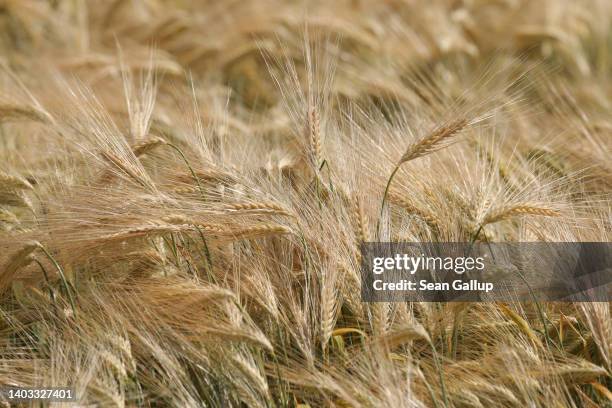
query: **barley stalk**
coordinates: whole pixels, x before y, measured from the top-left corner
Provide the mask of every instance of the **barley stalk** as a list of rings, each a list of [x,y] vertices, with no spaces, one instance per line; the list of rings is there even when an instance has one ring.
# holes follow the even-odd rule
[[[562,214],[559,211],[544,205],[536,203],[517,203],[519,204],[508,205],[492,208],[483,219],[482,225],[486,225],[520,216],[525,216],[529,215],[549,217],[558,217]]]
[[[506,305],[500,304],[499,306],[503,313],[513,321],[516,325],[533,343],[535,345],[542,348],[542,343],[540,339],[532,329],[528,322],[521,316]]]
[[[256,211],[271,212],[277,213],[283,215],[291,215],[287,209],[281,205],[272,202],[268,202],[260,201],[262,202],[248,203],[240,203],[230,204],[229,207],[233,210],[241,212],[252,212]]]
[[[466,127],[469,123],[467,119],[457,119],[449,124],[439,127],[425,137],[409,146],[392,171],[388,179],[384,192],[381,204],[381,208],[379,218],[377,225],[377,234],[380,234],[380,223],[384,210],[390,186],[395,176],[399,170],[402,164],[434,152],[446,146],[446,142],[457,134]]]
[[[167,144],[165,140],[159,137],[151,137],[133,145],[132,146],[132,150],[135,156],[138,157],[148,153],[158,147]]]
[[[417,207],[408,200],[403,197],[397,193],[391,192],[388,197],[389,201],[405,209],[409,213],[413,214],[417,216],[427,223],[433,230],[439,231],[442,224],[439,218],[434,214],[428,211],[421,209]]]
[[[27,120],[44,123],[49,123],[51,120],[50,116],[45,112],[33,107],[7,103],[0,103],[0,122]]]
[[[258,368],[254,363],[251,358],[247,358],[243,355],[239,353],[231,358],[237,365],[241,372],[248,377],[261,393],[267,394],[269,390],[268,383],[266,379]]]
[[[361,204],[361,202],[358,198],[354,200],[353,211],[353,216],[355,228],[354,233],[357,238],[359,244],[363,243],[368,241],[369,233],[367,220],[364,213]]]
[[[14,214],[8,210],[1,208],[0,209],[0,221],[1,223],[12,224],[19,224],[19,220],[15,214]]]
[[[450,123],[437,128],[425,137],[409,146],[402,157],[401,156],[398,166],[404,163],[432,153],[446,146],[446,142],[451,138],[455,136],[465,128],[469,123],[467,119],[458,119]]]
[[[319,116],[317,108],[312,104],[307,110],[306,121],[306,131],[307,139],[309,142],[314,163],[316,170],[318,170],[322,162],[322,150],[320,132],[320,123]]]
[[[32,252],[38,248],[38,242],[28,242],[20,249],[14,253],[0,271],[0,294],[2,294],[10,285],[16,273],[22,268],[30,264],[33,261]]]
[[[123,163],[123,162],[118,156],[113,153],[109,151],[102,151],[101,154],[102,158],[110,164],[115,167],[135,181],[140,184],[144,186],[144,183],[139,175]],[[107,173],[101,177],[100,181],[104,183],[109,181],[111,175]]]
[[[330,268],[323,273],[321,281],[321,342],[323,351],[325,352],[334,327],[338,311],[338,299],[339,299],[336,281],[336,271]]]
[[[199,188],[194,186],[185,186],[187,187],[181,187],[175,188],[171,191],[174,193],[179,194],[192,194],[198,192],[199,192]]]
[[[7,174],[1,171],[0,172],[0,189],[12,190],[15,189],[24,189],[29,190],[33,189],[32,185],[25,179],[21,177]]]
[[[231,235],[237,238],[244,238],[251,237],[272,235],[283,234],[289,234],[293,231],[289,228],[281,225],[273,224],[264,224],[260,225],[231,231]]]

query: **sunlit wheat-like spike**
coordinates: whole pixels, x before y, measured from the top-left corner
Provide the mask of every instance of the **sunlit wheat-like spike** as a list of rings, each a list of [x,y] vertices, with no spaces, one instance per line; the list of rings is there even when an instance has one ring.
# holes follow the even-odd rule
[[[179,227],[188,230],[198,227],[202,231],[213,234],[218,234],[230,236],[237,238],[243,238],[261,236],[280,234],[287,234],[292,233],[291,228],[276,224],[263,224],[250,227],[224,227],[217,225],[200,222],[181,215],[164,216],[162,220],[171,224],[165,227]],[[164,226],[141,227],[145,232],[149,227],[153,230],[158,228],[163,230]]]
[[[439,127],[417,142],[410,145],[400,159],[399,164],[404,163],[415,159],[434,152],[446,146],[449,139],[456,135],[468,125],[469,121],[466,119],[458,119],[448,124],[440,127]]]
[[[15,189],[23,189],[30,190],[34,187],[25,179],[21,177],[13,175],[8,174],[0,171],[0,189],[8,189],[6,190]]]
[[[27,120],[44,123],[48,123],[52,120],[49,114],[39,109],[33,107],[8,103],[0,103],[0,122]]]
[[[103,350],[99,352],[99,355],[109,367],[113,370],[115,374],[119,376],[119,378],[126,378],[128,374],[125,365],[122,360],[113,353],[107,350]]]
[[[378,341],[390,349],[393,349],[407,342],[419,339],[430,341],[430,337],[429,335],[423,326],[417,323],[405,326],[386,333],[378,338]]]
[[[603,376],[607,375],[607,370],[604,368],[584,360],[573,363],[556,365],[553,370],[549,370],[555,373],[554,375],[562,378],[569,383],[576,384],[583,384],[592,382]]]
[[[32,203],[31,201],[22,190],[9,189],[11,190],[0,190],[0,204],[17,207],[22,207],[32,209]]]
[[[0,209],[0,221],[1,223],[14,224],[19,224],[19,220],[16,215],[11,212],[8,210],[1,208]]]
[[[399,194],[394,192],[390,192],[388,196],[389,201],[405,209],[408,213],[413,214],[417,216],[427,223],[430,227],[434,229],[439,230],[441,225],[441,220],[434,214],[428,211],[421,209],[417,207],[408,200],[403,197]]]
[[[129,228],[115,233],[104,235],[98,238],[96,238],[102,242],[109,242],[119,240],[123,240],[147,236],[150,235],[163,234],[173,232],[180,232],[194,229],[194,226],[189,224],[153,224],[144,226]]]
[[[234,175],[226,171],[215,169],[211,169],[201,170],[195,170],[195,175],[202,181],[208,182],[229,183],[233,183],[237,181]],[[189,183],[193,182],[193,175],[190,173],[186,173],[177,175],[176,179],[180,182]]]
[[[261,393],[267,394],[269,390],[268,382],[259,369],[255,365],[251,358],[246,358],[243,354],[239,353],[239,354],[232,356],[232,360],[236,363],[241,372],[248,377]]]
[[[612,339],[612,320],[610,317],[611,312],[607,303],[585,303],[580,303],[580,308],[583,314],[587,324],[592,334],[594,340],[607,367],[612,366],[612,342],[609,340]]]
[[[7,262],[0,271],[0,295],[11,285],[14,276],[20,269],[30,264],[34,260],[32,254],[39,246],[38,242],[33,241],[25,244],[18,250],[10,256]]]
[[[321,342],[324,351],[331,336],[335,325],[339,304],[339,296],[337,285],[337,271],[330,268],[324,272],[321,281]]]
[[[306,124],[306,129],[307,139],[310,145],[314,162],[317,169],[321,165],[322,159],[322,149],[320,133],[320,123],[319,116],[317,108],[314,105],[309,107],[307,111]]]
[[[133,145],[132,146],[132,150],[135,156],[139,157],[150,152],[156,148],[156,147],[161,146],[167,144],[165,140],[159,137],[152,137],[141,141]]]
[[[243,212],[273,212],[278,214],[287,215],[291,215],[287,209],[281,205],[271,202],[265,202],[261,202],[247,203],[240,203],[230,204],[229,207],[233,210]]]
[[[377,336],[382,336],[387,332],[389,325],[390,305],[386,302],[378,302],[376,303],[370,304],[371,324],[372,329],[373,333]]]
[[[170,215],[162,217],[161,220],[170,224],[179,225],[188,225],[197,226],[204,231],[211,232],[215,232],[222,233],[227,230],[220,225],[207,223],[179,214],[170,214]]]
[[[362,208],[361,202],[359,199],[355,199],[354,202],[353,209],[354,229],[354,233],[360,243],[367,242],[370,236],[368,228],[368,223]]]
[[[200,194],[200,192],[199,187],[195,186],[184,186],[186,187],[182,187],[174,188],[172,191],[173,193],[178,194]]]
[[[447,146],[452,137],[456,135],[470,123],[467,119],[462,118],[454,121],[449,124],[446,124],[435,129],[429,134],[417,142],[410,145],[393,169],[387,181],[383,195],[381,204],[381,208],[377,224],[376,233],[380,234],[380,224],[384,211],[390,187],[395,176],[404,163],[434,152]]]
[[[109,151],[100,152],[103,159],[141,185],[145,185],[141,177],[123,163],[122,160],[113,153]],[[112,176],[111,174],[107,173],[100,178],[102,182],[108,181]]]
[[[499,306],[504,314],[512,320],[517,326],[536,346],[542,347],[542,343],[540,339],[526,320],[521,316],[513,310],[506,305],[500,304]]]
[[[510,219],[519,216],[524,216],[529,215],[549,217],[558,217],[561,215],[560,211],[538,203],[519,203],[517,204],[509,205],[493,208],[486,215],[483,220],[482,225],[486,225],[500,221]]]
[[[265,224],[261,225],[239,229],[230,232],[233,237],[240,238],[247,238],[261,236],[290,234],[293,231],[288,227],[284,226],[275,224]]]
[[[496,401],[500,401],[507,402],[511,406],[520,406],[520,402],[514,394],[510,389],[504,386],[496,384],[489,383],[484,381],[470,381],[471,384],[473,384],[474,388],[482,391],[485,395],[490,396]]]

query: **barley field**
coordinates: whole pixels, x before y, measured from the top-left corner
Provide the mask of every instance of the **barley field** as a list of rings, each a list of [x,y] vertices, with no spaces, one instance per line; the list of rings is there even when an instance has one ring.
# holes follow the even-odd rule
[[[360,245],[365,242],[610,242],[612,234],[612,2],[605,0],[333,0],[329,1],[255,0],[2,0],[0,8],[0,385],[16,387],[71,387],[77,402],[49,402],[50,406],[121,407],[612,407],[612,325],[609,302],[362,302]]]

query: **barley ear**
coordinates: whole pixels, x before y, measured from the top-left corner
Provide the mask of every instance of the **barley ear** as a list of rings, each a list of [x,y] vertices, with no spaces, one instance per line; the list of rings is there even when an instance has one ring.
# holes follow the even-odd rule
[[[530,215],[534,216],[557,217],[561,215],[559,211],[544,205],[536,203],[521,203],[517,204],[497,207],[490,210],[483,220],[482,225],[486,225],[520,216],[525,216]]]

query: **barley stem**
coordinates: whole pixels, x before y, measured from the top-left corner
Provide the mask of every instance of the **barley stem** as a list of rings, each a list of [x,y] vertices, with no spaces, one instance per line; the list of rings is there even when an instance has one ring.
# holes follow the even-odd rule
[[[58,271],[67,296],[71,305],[72,310],[75,317],[77,316],[75,301],[72,295],[72,291],[73,289],[76,297],[77,293],[75,289],[71,287],[71,286],[67,280],[62,268],[52,255],[48,251],[43,245],[39,243],[39,247],[51,261],[54,265]]]
[[[379,217],[377,223],[376,231],[377,239],[380,239],[380,225],[388,195],[391,183],[396,174],[399,170],[402,163],[403,162],[399,162],[395,167],[390,176],[387,182],[382,199],[380,212]]]
[[[171,143],[167,143],[167,147],[168,146],[175,150],[181,157],[182,158],[189,169],[192,175],[192,176],[196,182],[201,193],[203,199],[205,199],[205,194],[198,177],[185,155],[179,147]]]

